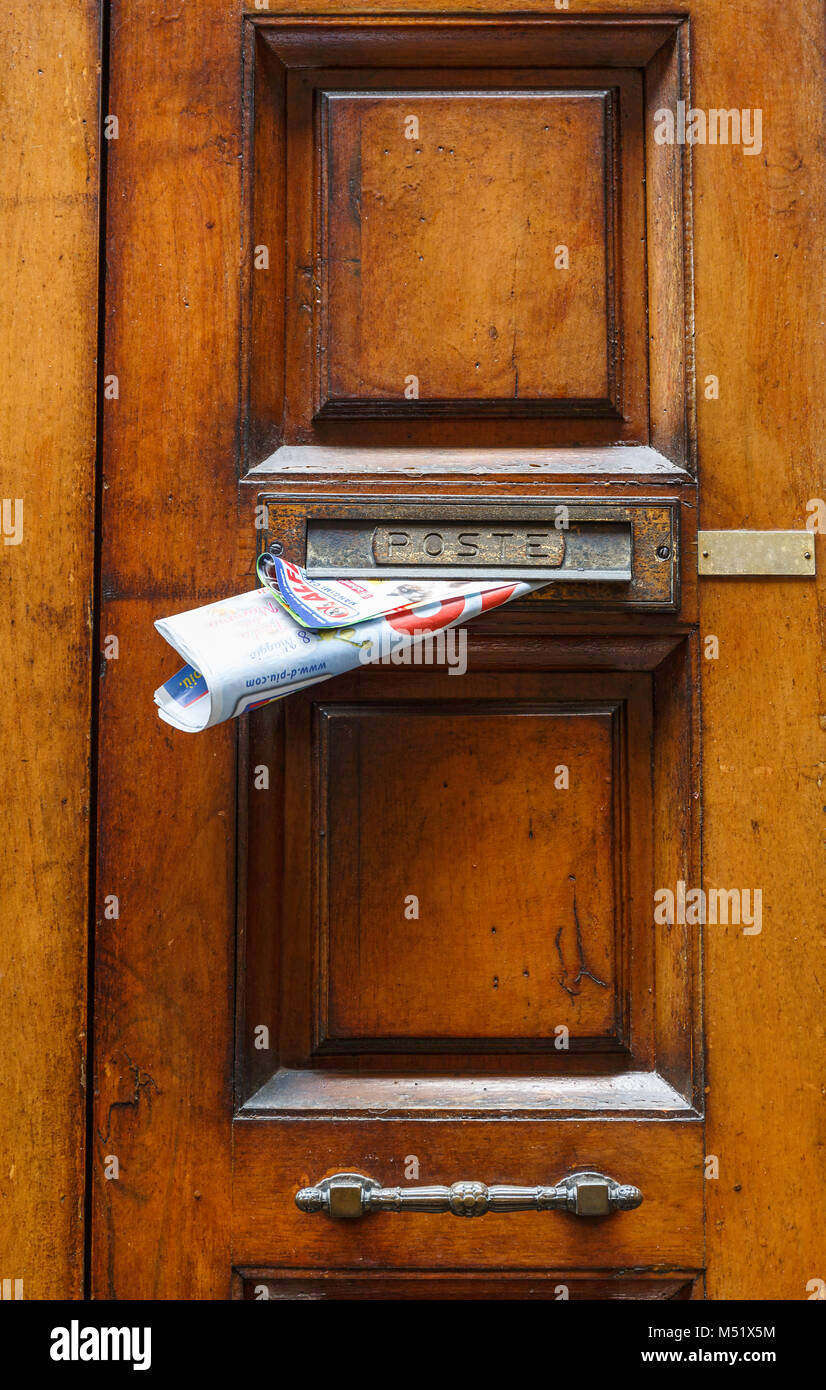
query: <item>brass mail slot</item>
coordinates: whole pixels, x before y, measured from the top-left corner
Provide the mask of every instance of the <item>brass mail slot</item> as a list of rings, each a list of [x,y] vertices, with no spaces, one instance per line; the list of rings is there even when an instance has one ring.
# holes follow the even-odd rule
[[[469,523],[465,526],[431,525],[426,522],[407,525],[377,526],[373,535],[372,549],[376,564],[382,566],[400,564],[426,567],[474,565],[498,569],[513,564],[534,569],[558,567],[562,564],[565,552],[564,532],[553,528],[538,529],[536,523],[489,526],[485,527]]]
[[[395,521],[307,519],[306,566],[307,577],[404,578],[426,571],[429,578],[519,578],[595,582],[630,583],[632,576],[632,533],[630,523],[624,519],[611,522],[569,517],[565,508],[559,516],[534,520],[517,517],[496,521],[473,519],[447,520],[435,513],[424,520]]]
[[[555,497],[505,498],[334,496],[312,498],[264,492],[257,495],[258,510],[266,504],[267,528],[257,530],[260,549],[272,548],[305,570],[309,578],[526,579],[543,582],[536,601],[585,608],[675,609],[679,604],[679,507],[676,499]]]

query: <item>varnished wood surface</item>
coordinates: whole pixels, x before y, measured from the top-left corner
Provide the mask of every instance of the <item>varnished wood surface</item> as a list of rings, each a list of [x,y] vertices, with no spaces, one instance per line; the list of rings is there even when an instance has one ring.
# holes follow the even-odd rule
[[[120,138],[110,156],[106,344],[106,369],[120,376],[120,400],[107,405],[104,422],[103,630],[119,635],[120,659],[109,664],[101,684],[100,813],[93,1245],[93,1289],[96,1297],[207,1298],[229,1296],[229,1154],[232,1077],[235,726],[227,725],[191,741],[158,722],[151,691],[176,669],[176,656],[154,630],[153,619],[244,588],[234,569],[238,400],[241,115],[240,26],[232,5],[192,7],[116,5],[111,23],[111,107],[122,116]],[[119,921],[104,920],[101,903],[109,892],[120,896]],[[106,1179],[105,1158],[118,1156],[120,1177]]]
[[[295,1123],[250,1119],[235,1123],[234,1264],[328,1268],[507,1268],[575,1266],[582,1269],[699,1268],[702,1262],[702,1125],[697,1120],[525,1121],[508,1126],[500,1121],[456,1122],[364,1120],[343,1126],[310,1119]],[[335,1171],[361,1171],[389,1186],[406,1185],[405,1160],[418,1158],[420,1183],[452,1183],[461,1179],[533,1185],[554,1182],[567,1173],[594,1166],[619,1181],[637,1184],[645,1196],[640,1208],[593,1222],[552,1213],[493,1214],[469,1221],[416,1213],[386,1213],[346,1222],[300,1212],[293,1201],[296,1189]]]
[[[711,1298],[806,1298],[806,1281],[823,1276],[817,1209],[822,1142],[822,901],[819,896],[821,846],[824,677],[818,654],[822,643],[823,580],[816,585],[703,583],[703,631],[721,637],[722,665],[703,661],[705,874],[711,884],[755,883],[773,903],[774,929],[750,940],[721,929],[707,943],[705,964],[708,1053],[708,1148],[722,1157],[724,1178],[704,1184],[708,1203],[708,1288]],[[720,376],[721,398],[697,403],[705,526],[802,527],[808,498],[823,496],[822,311],[823,134],[822,93],[823,13],[809,4],[733,7],[717,0],[693,8],[681,3],[671,9],[691,15],[692,99],[699,106],[762,107],[767,145],[761,158],[747,159],[737,149],[694,148],[693,157],[695,224],[696,345],[698,377]],[[357,0],[318,0],[317,14],[352,15],[362,7]],[[600,0],[579,0],[577,11],[586,21],[605,9]],[[629,16],[647,11],[645,0],[626,0],[614,8]],[[525,0],[521,10],[536,14],[547,9],[543,0]],[[288,0],[270,0],[273,14],[292,12]],[[463,0],[445,0],[444,13],[463,12]],[[816,538],[819,566],[825,565],[822,538]]]
[[[644,1187],[652,1200],[616,1220],[609,1258],[695,1270],[706,1260],[711,1297],[806,1298],[806,1281],[819,1276],[821,974],[817,865],[821,847],[824,696],[816,586],[703,583],[700,633],[721,636],[716,664],[682,650],[656,695],[670,737],[694,723],[670,692],[678,677],[703,686],[705,882],[762,887],[767,908],[760,938],[710,928],[706,943],[708,1131],[694,1121],[597,1122],[538,1127],[505,1151],[498,1122],[484,1130],[364,1122],[362,1127],[256,1120],[237,1124],[236,1243],[231,1255],[228,1231],[232,882],[233,730],[217,731],[197,743],[135,721],[136,689],[148,692],[168,669],[169,655],[150,630],[153,616],[226,592],[249,568],[248,556],[236,557],[237,495],[237,443],[238,268],[245,236],[238,182],[241,116],[238,10],[217,2],[207,12],[145,17],[123,6],[113,23],[113,103],[128,108],[135,139],[120,143],[113,163],[109,351],[123,372],[118,413],[108,413],[104,585],[116,601],[104,615],[133,645],[104,703],[102,884],[117,883],[129,910],[101,945],[98,1128],[124,1158],[123,1182],[100,1185],[95,1251],[97,1290],[140,1296],[227,1296],[232,1259],[249,1266],[302,1268],[391,1263],[412,1229],[399,1215],[357,1237],[295,1211],[292,1186],[342,1167],[372,1165],[387,1182],[418,1144],[435,1180],[471,1176],[543,1180],[550,1155],[564,1168],[586,1159]],[[801,526],[808,498],[821,493],[822,407],[816,368],[820,339],[818,230],[823,218],[820,103],[823,18],[804,2],[736,11],[718,0],[691,13],[692,99],[705,106],[763,107],[765,148],[759,160],[732,149],[694,149],[696,338],[674,327],[679,297],[663,285],[649,327],[670,337],[657,377],[661,400],[693,342],[700,376],[719,375],[720,400],[697,400],[702,515],[705,526]],[[666,1075],[681,1087],[690,1083],[700,1025],[684,991],[699,962],[699,942],[690,935],[655,1010],[672,1050]],[[449,1224],[415,1248],[474,1266],[513,1260],[513,1217]],[[695,853],[674,828],[697,788],[693,744],[674,764],[655,768],[665,817],[654,843],[659,866],[671,876]],[[554,1262],[605,1259],[594,1231],[569,1236],[565,1225],[554,1238]],[[648,60],[669,35],[650,24],[627,29],[637,63]],[[680,458],[691,456],[691,411],[664,430]],[[545,1262],[549,1251],[530,1230],[514,1262]],[[321,0],[318,9],[341,17],[364,7],[349,0]],[[577,44],[602,5],[581,0]],[[703,1181],[703,1153],[720,1156],[720,1179]],[[701,1244],[699,1203],[708,1203],[707,1242]],[[376,40],[377,62],[387,61],[386,29]],[[622,13],[641,16],[646,5],[625,0]],[[670,247],[686,284],[692,268]],[[468,443],[456,428],[439,443]],[[666,224],[676,204],[662,201]],[[272,14],[293,7],[271,0]]]
[[[707,1062],[707,1151],[720,1157],[720,1178],[706,1182],[708,1297],[807,1300],[807,1282],[823,1275],[823,1229],[818,1196],[826,1128],[824,1104],[824,773],[826,769],[826,670],[823,659],[826,552],[821,535],[815,538],[818,582],[700,581],[701,634],[719,637],[720,657],[702,661],[704,764],[704,874],[707,884],[763,889],[763,933],[748,938],[734,928],[708,928],[705,951]],[[700,516],[703,527],[803,528],[808,498],[826,496],[823,450],[826,415],[821,387],[826,314],[823,59],[826,30],[823,9],[804,2],[789,6],[752,6],[737,19],[730,9],[703,6],[693,22],[695,102],[714,106],[724,90],[726,107],[763,107],[764,147],[760,159],[709,147],[695,149],[698,380],[719,375],[720,399],[698,403],[701,473]]]
[[[248,471],[247,478],[263,483],[291,475],[369,476],[446,478],[466,474],[479,478],[514,477],[524,484],[539,476],[546,487],[555,474],[566,482],[579,482],[578,473],[600,481],[632,479],[640,475],[650,476],[652,481],[680,483],[687,480],[688,475],[655,450],[645,446],[610,446],[606,449],[471,449],[392,449],[345,447],[294,446],[284,445]]]
[[[78,1298],[83,1288],[87,913],[90,789],[98,216],[99,5],[83,0],[35,7],[14,1],[0,13],[0,48],[3,54],[0,156],[0,316],[4,324],[0,350],[0,496],[22,500],[22,539],[17,546],[0,542],[4,618],[2,724],[5,782],[0,808],[0,840],[3,846],[3,925],[0,934],[0,1071],[0,1271],[4,1279],[21,1280],[25,1299]]]
[[[500,4],[474,14],[459,0],[451,0],[436,11],[408,5],[403,12],[379,2],[366,11],[355,0],[339,5],[331,0],[314,8],[313,13],[296,13],[287,0],[272,0],[267,17],[251,3],[244,6],[251,19],[257,19],[263,29],[269,16],[286,17],[277,38],[270,34],[265,37],[287,67],[306,67],[317,61],[344,66],[365,59],[369,68],[397,67],[400,47],[412,65],[436,60],[446,65],[466,67],[479,60],[511,67],[533,63],[554,64],[561,68],[580,66],[585,58],[602,66],[644,66],[672,36],[673,26],[669,20],[648,14],[613,13],[605,23],[604,11],[592,0],[581,8],[598,10],[597,18],[584,18],[580,13],[574,25],[565,22],[568,17],[550,12],[542,0],[521,6],[518,16]],[[369,26],[359,22],[369,16],[377,21]],[[527,13],[533,9],[542,12],[537,18]],[[638,2],[625,8],[629,11],[640,8]]]
[[[93,1148],[93,1289],[98,1298],[226,1297],[228,1286],[228,1122],[232,1090],[231,929],[235,855],[233,790],[234,728],[225,724],[198,741],[180,738],[158,720],[151,698],[136,706],[135,690],[153,690],[169,676],[171,652],[161,640],[148,640],[158,600],[110,600],[105,608],[110,628],[120,634],[121,652],[116,673],[107,672],[101,695],[102,745],[100,812],[105,831],[97,863],[100,894],[118,892],[120,917],[115,922],[98,913],[96,956],[97,1035]],[[118,1160],[118,1178],[110,1178],[112,1155]],[[197,825],[189,816],[198,807]]]
[[[326,178],[322,185],[322,284],[324,292],[322,408],[350,401],[352,413],[373,401],[396,402],[398,416],[441,400],[454,409],[510,400],[510,414],[544,403],[568,414],[582,413],[585,400],[606,414],[617,408],[614,351],[617,274],[612,260],[616,218],[613,149],[618,136],[611,91],[599,88],[590,93],[481,93],[324,95]],[[412,373],[417,379],[419,407],[405,401],[405,380]],[[554,267],[554,243],[562,240],[565,231],[567,269]],[[434,293],[435,283],[451,287],[447,300]],[[576,176],[583,166],[593,173],[584,183]],[[556,328],[550,339],[544,329],[551,316]]]
[[[619,1041],[618,956],[622,922],[616,867],[628,847],[620,844],[617,810],[622,794],[622,705],[534,706],[514,697],[501,707],[487,701],[386,704],[321,708],[316,726],[323,769],[320,808],[324,850],[320,872],[322,950],[319,1043],[359,1050],[352,1040],[363,1039],[369,1047],[426,1037],[456,1046],[456,1039],[544,1041],[550,1047],[558,1026],[570,1028],[572,1046]],[[562,765],[571,783],[560,791],[553,786]],[[582,864],[598,864],[601,871],[582,875]],[[440,982],[450,980],[449,1006]]]
[[[686,1098],[698,1084],[696,1030],[699,1013],[696,954],[689,932],[678,924],[656,935],[644,929],[654,885],[670,872],[691,881],[696,861],[696,826],[685,812],[696,775],[696,739],[690,715],[690,659],[680,638],[617,645],[607,633],[590,644],[537,639],[535,617],[518,638],[473,642],[468,673],[460,682],[443,673],[375,667],[336,682],[325,699],[310,691],[286,706],[284,780],[261,793],[247,773],[243,791],[244,833],[257,861],[284,865],[283,891],[272,894],[273,868],[261,883],[250,877],[244,900],[246,974],[260,1021],[280,1020],[284,1064],[302,1067],[315,1048],[311,1018],[318,1016],[324,1053],[369,1051],[363,1069],[404,1070],[404,1059],[381,1054],[406,1051],[431,1070],[445,1070],[445,1050],[454,1053],[449,1074],[465,1074],[469,1052],[512,1055],[508,1071],[519,1074],[519,1052],[531,1054],[529,1072],[567,1070],[582,1047],[588,1050],[591,1068],[623,1069],[617,1049],[642,1069],[657,1064]],[[531,1028],[521,1037],[502,1029],[462,1041],[457,1024],[462,1006],[476,1008],[476,1026],[493,1017],[475,957],[475,929],[491,909],[494,893],[477,891],[475,866],[501,888],[496,942],[497,978],[524,977],[529,947],[572,1032],[569,1047],[559,1052]],[[521,750],[532,718],[555,710],[566,749],[573,750],[598,702],[615,711],[619,739],[584,805],[576,757],[570,764],[573,792],[553,788],[557,762],[540,758],[541,728],[529,744],[536,766],[519,762],[518,787],[533,785],[532,813],[511,780],[510,754]],[[566,1004],[560,979],[570,986],[582,954],[611,942],[615,977],[614,1024],[604,1039],[582,1037],[579,997]],[[491,717],[490,746],[462,762],[467,790],[447,816],[441,808],[449,766],[463,748],[465,718]],[[337,991],[351,1009],[370,1008],[375,1032],[356,1045],[329,1039],[329,997]],[[569,835],[593,835],[596,805],[613,784],[606,840],[597,859],[581,847],[566,870],[559,852]],[[444,726],[429,757],[403,757],[406,725],[415,713]],[[576,922],[562,907],[568,872],[585,875],[583,907],[594,893],[609,893],[602,908]],[[439,1034],[439,1042],[407,1027],[407,1043],[391,1035],[399,979],[407,979],[407,1007]],[[421,889],[419,921],[406,926],[405,899],[423,845],[434,860]],[[318,730],[344,722],[340,756],[319,745]],[[394,735],[379,757],[370,731],[372,720],[390,721]],[[283,939],[282,979],[267,992],[275,933]],[[261,1077],[249,1016],[243,1039],[248,1068]],[[651,802],[650,763],[673,770]],[[342,777],[341,760],[351,765],[354,756],[366,760],[362,775]],[[636,668],[637,676],[598,671],[614,655],[617,665]],[[487,852],[474,850],[473,826],[488,827]],[[254,759],[272,755],[256,731]],[[541,988],[540,1016],[553,1008],[547,988]],[[546,928],[553,903],[562,913],[552,931]],[[519,1010],[520,992],[496,1009]],[[470,1066],[474,1072],[490,1070],[491,1056]],[[512,828],[520,824],[526,837],[522,850]],[[513,751],[502,738],[512,725]],[[561,675],[555,663],[581,672]],[[641,673],[656,665],[654,680]]]
[[[611,16],[587,25],[521,19],[505,28],[488,18],[325,21],[320,18],[259,16],[247,41],[247,102],[256,106],[245,185],[258,247],[287,242],[286,271],[280,257],[247,273],[244,290],[250,301],[249,440],[253,465],[280,443],[301,448],[480,447],[652,445],[675,465],[693,462],[690,267],[691,223],[686,151],[643,140],[657,103],[685,98],[687,28],[678,20],[632,23]],[[541,198],[543,157],[533,146],[525,102],[537,103],[545,92],[547,135],[560,122],[547,103],[591,103],[604,92],[605,118],[598,133],[588,111],[555,144],[551,182],[577,183],[577,199],[549,191]],[[398,69],[407,73],[401,87],[423,93],[420,105],[441,111],[446,143],[416,144],[391,133],[386,113],[400,101]],[[501,103],[513,138],[487,135],[472,106]],[[666,306],[652,335],[647,332],[648,300],[654,293]],[[587,395],[594,387],[599,357],[604,359],[604,395]],[[555,264],[559,246],[568,248],[568,269]],[[566,225],[569,242],[559,242],[550,225]],[[642,60],[651,66],[650,81],[634,69]],[[419,395],[404,394],[416,379]]]

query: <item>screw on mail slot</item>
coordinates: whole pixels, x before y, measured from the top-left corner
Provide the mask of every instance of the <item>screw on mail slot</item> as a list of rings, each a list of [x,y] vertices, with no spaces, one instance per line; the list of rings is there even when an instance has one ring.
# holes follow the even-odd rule
[[[377,566],[396,565],[429,567],[450,565],[462,570],[469,565],[502,569],[502,565],[543,568],[561,566],[565,553],[565,538],[562,530],[536,525],[454,526],[417,523],[405,525],[378,526],[373,534],[372,549]]]

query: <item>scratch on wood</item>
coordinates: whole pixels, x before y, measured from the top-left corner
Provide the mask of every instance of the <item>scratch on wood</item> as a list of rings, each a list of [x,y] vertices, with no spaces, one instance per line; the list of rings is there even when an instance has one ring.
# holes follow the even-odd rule
[[[146,1100],[151,1111],[152,1090],[161,1095],[160,1089],[152,1076],[136,1064],[124,1049],[123,1054],[126,1059],[129,1069],[132,1074],[132,1095],[126,1099],[115,1100],[109,1104],[107,1112],[107,1121],[105,1135],[98,1128],[98,1137],[102,1143],[107,1143],[111,1133],[111,1118],[114,1110],[124,1108],[138,1110],[142,1099]]]
[[[560,926],[555,935],[555,945],[559,956],[562,973],[558,981],[561,987],[573,1000],[581,994],[581,989],[576,988],[585,977],[601,987],[608,988],[608,983],[597,976],[586,963],[584,946],[576,899],[575,876],[570,874],[570,879],[574,882],[572,906],[578,962],[578,968],[570,986],[567,982],[569,973],[564,958],[561,942],[564,926]]]

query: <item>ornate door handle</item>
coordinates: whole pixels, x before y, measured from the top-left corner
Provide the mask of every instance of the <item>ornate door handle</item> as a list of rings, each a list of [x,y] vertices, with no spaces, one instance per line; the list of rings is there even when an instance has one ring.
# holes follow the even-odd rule
[[[339,1173],[323,1179],[316,1185],[299,1190],[295,1199],[297,1207],[305,1213],[321,1212],[333,1218],[355,1218],[380,1211],[411,1211],[452,1214],[467,1217],[481,1216],[489,1212],[562,1211],[578,1216],[599,1217],[638,1207],[643,1199],[640,1190],[593,1171],[580,1171],[563,1179],[554,1186],[521,1187],[504,1184],[487,1185],[473,1181],[461,1181],[449,1186],[432,1186],[383,1188],[376,1180],[358,1173]]]

